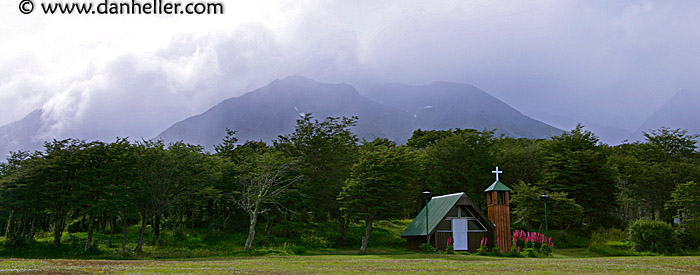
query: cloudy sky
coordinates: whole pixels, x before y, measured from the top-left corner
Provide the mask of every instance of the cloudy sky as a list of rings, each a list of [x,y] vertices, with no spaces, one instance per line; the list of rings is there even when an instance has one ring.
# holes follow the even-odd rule
[[[116,136],[153,137],[173,123],[203,111],[222,100],[260,87],[275,79],[298,74],[324,82],[346,82],[362,90],[376,83],[397,82],[425,84],[438,80],[473,84],[520,110],[548,122],[570,119],[630,130],[634,130],[677,91],[700,88],[700,4],[696,1],[427,1],[252,1],[224,0],[225,15],[46,15],[36,11],[28,16],[18,11],[19,0],[3,0],[0,9],[0,126],[17,120],[38,108],[42,108],[54,134],[106,139]],[[98,4],[104,0],[81,0]],[[51,0],[34,0],[37,5]]]

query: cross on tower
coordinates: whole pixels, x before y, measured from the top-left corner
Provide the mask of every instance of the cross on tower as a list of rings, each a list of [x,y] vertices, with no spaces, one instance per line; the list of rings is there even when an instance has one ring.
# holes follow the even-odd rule
[[[501,172],[503,171],[499,171],[497,166],[495,171],[492,171],[492,174],[493,172],[496,176],[496,181],[499,181],[499,174],[503,173]]]

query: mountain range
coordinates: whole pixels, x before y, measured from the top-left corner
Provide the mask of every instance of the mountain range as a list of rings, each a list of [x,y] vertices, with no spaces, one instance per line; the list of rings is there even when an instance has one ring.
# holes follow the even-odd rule
[[[331,116],[355,116],[359,118],[355,133],[361,138],[370,140],[377,137],[386,138],[402,143],[406,141],[415,129],[448,129],[453,128],[496,129],[497,133],[514,137],[543,138],[561,134],[561,130],[527,117],[506,104],[471,85],[443,82],[436,82],[423,86],[412,86],[400,84],[379,85],[369,90],[364,97],[348,84],[326,84],[299,76],[293,76],[280,80],[276,80],[268,85],[241,96],[227,99],[203,113],[176,123],[157,136],[167,142],[181,140],[190,143],[205,145],[208,150],[221,141],[227,128],[238,131],[239,140],[256,140],[271,141],[279,135],[293,132],[297,118],[310,114],[319,120]]]
[[[643,139],[643,131],[648,133],[652,130],[658,129],[661,127],[666,127],[674,129],[678,128],[687,129],[690,134],[700,134],[700,92],[689,90],[682,90],[673,96],[652,115],[636,130],[631,139]]]
[[[4,160],[5,156],[9,155],[10,151],[24,150],[24,151],[41,149],[44,141],[42,133],[45,128],[45,124],[42,116],[43,112],[41,108],[33,111],[20,120],[10,123],[0,127],[0,157]]]
[[[293,132],[298,118],[309,115],[320,120],[330,116],[358,116],[358,125],[353,129],[360,138],[371,140],[376,137],[388,138],[403,144],[415,130],[466,128],[496,130],[496,134],[521,138],[546,138],[561,134],[562,130],[527,116],[500,100],[472,85],[446,82],[434,82],[427,85],[417,86],[402,84],[382,84],[368,89],[361,94],[349,84],[329,84],[298,76],[292,76],[283,79],[275,80],[265,86],[242,95],[224,100],[202,113],[182,120],[168,127],[155,137],[169,142],[182,140],[189,143],[203,145],[209,151],[224,138],[226,128],[237,131],[239,140],[262,140],[268,142],[275,139],[280,135]],[[53,137],[48,134],[52,124],[40,108],[21,119],[0,127],[0,155],[6,155],[9,151],[40,149],[44,141],[59,137]],[[700,116],[696,115],[700,94],[684,90],[671,99],[644,123],[637,132],[646,131],[663,126],[686,128],[692,133],[700,133]],[[77,125],[83,129],[106,125]],[[103,140],[111,140],[115,137],[99,137]],[[129,136],[128,132],[121,136]]]

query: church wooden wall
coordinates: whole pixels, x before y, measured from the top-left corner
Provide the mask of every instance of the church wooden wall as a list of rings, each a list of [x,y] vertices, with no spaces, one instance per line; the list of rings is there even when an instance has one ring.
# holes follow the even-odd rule
[[[491,248],[496,243],[493,239],[494,234],[491,234],[491,232],[469,232],[467,236],[468,236],[468,252],[475,253],[480,246],[481,239],[485,237],[488,238],[489,244],[486,245]],[[447,240],[452,237],[452,232],[435,232],[431,237],[431,245],[438,250],[442,251],[446,250]],[[425,237],[408,237],[407,240],[407,250],[418,251],[421,244],[425,243]]]

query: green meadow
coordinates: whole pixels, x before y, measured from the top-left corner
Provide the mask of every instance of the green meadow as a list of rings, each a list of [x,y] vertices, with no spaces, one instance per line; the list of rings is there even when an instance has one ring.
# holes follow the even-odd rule
[[[5,259],[0,261],[0,272],[5,273],[43,274],[48,273],[95,273],[118,274],[151,273],[207,274],[246,273],[254,274],[267,273],[302,274],[316,273],[335,274],[373,274],[396,273],[419,274],[521,274],[526,273],[555,274],[700,274],[700,257],[693,256],[677,257],[654,256],[648,257],[585,257],[584,253],[573,257],[558,253],[549,258],[508,258],[468,255],[435,255],[413,254],[385,255],[324,255],[206,258],[182,260],[138,260],[130,261],[108,260],[41,260]],[[575,254],[580,252],[563,251]]]
[[[243,249],[245,234],[226,234],[215,236],[211,232],[194,230],[181,234],[167,230],[163,232],[160,243],[156,246],[147,241],[142,252],[132,251],[136,241],[138,228],[130,226],[127,238],[127,251],[121,252],[120,244],[121,234],[115,234],[111,246],[107,232],[96,232],[93,248],[87,252],[82,251],[85,232],[65,233],[61,245],[51,244],[51,234],[42,232],[36,236],[36,241],[23,248],[0,247],[0,273],[43,274],[222,274],[236,273],[257,274],[370,274],[400,273],[409,274],[482,274],[486,272],[496,274],[521,274],[525,273],[550,274],[684,274],[700,273],[700,256],[643,256],[609,257],[586,248],[556,249],[550,258],[538,253],[536,258],[522,257],[499,257],[470,254],[448,254],[444,252],[429,254],[407,251],[404,242],[397,236],[410,220],[380,222],[373,232],[373,242],[365,255],[358,254],[362,227],[358,224],[350,227],[349,244],[334,248],[321,246],[325,241],[335,239],[332,235],[323,235],[332,231],[330,224],[315,224],[306,228],[300,225],[295,227],[294,237],[287,239],[261,235],[250,253]],[[638,255],[631,252],[622,255]]]

